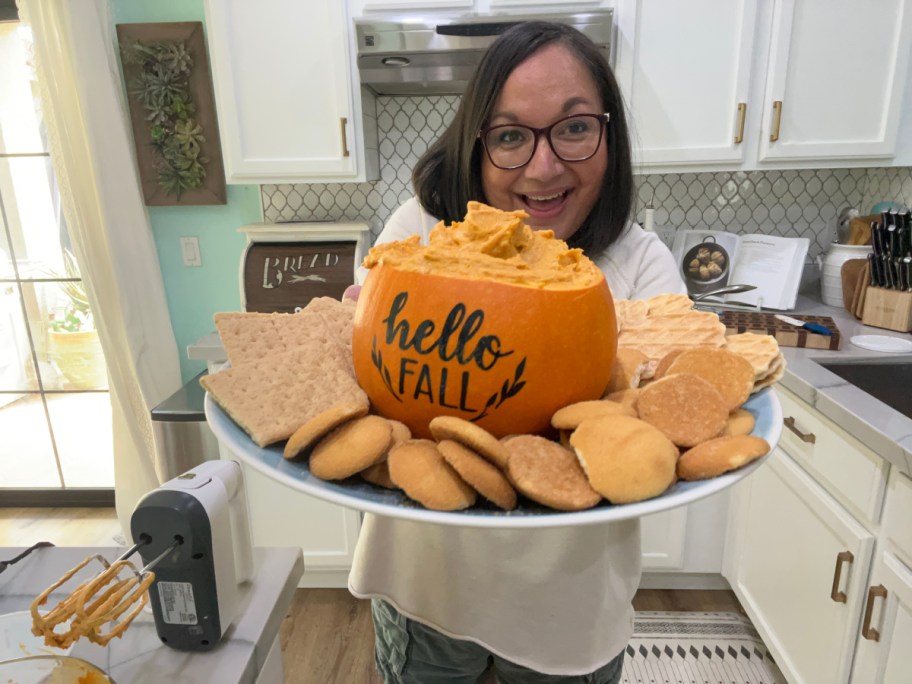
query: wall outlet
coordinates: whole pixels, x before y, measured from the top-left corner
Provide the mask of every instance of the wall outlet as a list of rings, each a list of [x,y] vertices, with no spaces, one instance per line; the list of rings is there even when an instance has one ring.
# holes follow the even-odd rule
[[[674,227],[660,227],[655,227],[655,232],[670,250],[674,242],[676,230]]]

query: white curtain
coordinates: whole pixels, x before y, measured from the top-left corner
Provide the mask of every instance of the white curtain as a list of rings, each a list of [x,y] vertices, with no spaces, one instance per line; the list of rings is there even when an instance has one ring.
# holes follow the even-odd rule
[[[127,111],[121,87],[114,31],[107,0],[19,0],[20,16],[32,29],[37,72],[52,158],[73,245],[90,300],[108,368],[113,412],[116,510],[125,534],[130,539],[129,520],[138,499],[158,485],[150,410],[180,386],[179,357],[170,319],[155,245],[140,190]]]

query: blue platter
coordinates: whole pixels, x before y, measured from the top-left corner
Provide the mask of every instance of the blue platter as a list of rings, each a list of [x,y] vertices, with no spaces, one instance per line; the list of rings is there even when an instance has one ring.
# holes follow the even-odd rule
[[[578,512],[559,512],[522,499],[517,509],[507,512],[482,502],[465,511],[445,512],[428,510],[408,498],[400,491],[387,490],[370,484],[356,476],[339,482],[323,481],[311,475],[306,461],[286,461],[282,454],[283,443],[261,449],[250,438],[207,394],[205,400],[205,411],[208,422],[215,435],[237,460],[279,482],[308,495],[351,508],[371,513],[417,521],[466,527],[509,528],[538,528],[572,526],[610,522],[648,515],[688,504],[726,489],[747,476],[766,461],[770,453],[741,468],[712,479],[692,482],[679,481],[659,497],[632,504],[614,505],[604,501],[594,508]],[[752,434],[762,437],[770,444],[771,452],[778,442],[783,424],[781,407],[776,393],[767,387],[754,395],[742,406],[754,415],[756,423]]]

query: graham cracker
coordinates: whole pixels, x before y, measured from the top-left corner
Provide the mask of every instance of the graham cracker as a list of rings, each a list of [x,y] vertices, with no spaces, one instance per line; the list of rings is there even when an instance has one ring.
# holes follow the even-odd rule
[[[367,407],[368,398],[351,373],[350,363],[334,340],[329,340],[324,336],[322,343],[317,339],[306,345],[282,352],[263,355],[256,360],[228,368],[202,378],[201,383],[220,407],[249,434],[255,443],[262,447],[287,439],[306,422],[322,412],[338,404],[362,402]]]

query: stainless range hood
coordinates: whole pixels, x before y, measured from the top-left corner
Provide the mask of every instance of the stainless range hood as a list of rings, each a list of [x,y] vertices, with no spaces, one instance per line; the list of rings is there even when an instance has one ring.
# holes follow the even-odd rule
[[[613,9],[573,13],[521,15],[483,15],[475,14],[449,19],[383,19],[362,18],[355,20],[358,49],[357,61],[361,84],[381,95],[408,95],[461,94],[487,48],[501,33],[514,24],[531,20],[545,20],[571,25],[590,37],[604,52],[607,59],[613,64]]]

